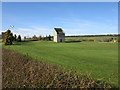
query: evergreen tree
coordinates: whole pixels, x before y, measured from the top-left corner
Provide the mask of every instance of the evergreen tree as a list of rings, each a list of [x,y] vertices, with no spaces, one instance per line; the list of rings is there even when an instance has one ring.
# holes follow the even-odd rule
[[[19,34],[18,37],[17,41],[20,42],[21,42],[21,36]]]
[[[50,41],[51,41],[51,36],[49,35],[48,37],[46,34],[45,40]]]
[[[14,41],[17,41],[17,36],[18,35],[14,34]]]
[[[10,33],[10,38],[11,36],[12,41],[14,41],[14,38],[13,33]]]
[[[45,40],[47,40],[48,42],[49,39],[47,35],[46,34]]]
[[[38,38],[40,41],[42,38],[41,34]]]
[[[48,38],[50,42],[51,40],[51,36],[49,34]]]
[[[7,30],[4,35],[3,37],[3,41],[5,45],[12,45],[13,37],[13,35],[10,30]]]
[[[26,36],[24,36],[24,40],[26,40]]]

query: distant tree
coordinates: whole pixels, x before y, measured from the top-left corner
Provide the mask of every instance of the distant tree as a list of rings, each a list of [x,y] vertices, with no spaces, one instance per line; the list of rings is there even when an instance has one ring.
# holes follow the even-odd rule
[[[45,36],[44,40],[51,41],[51,36],[49,35],[48,37],[46,34],[46,38]]]
[[[26,40],[26,36],[24,36],[24,40]]]
[[[14,34],[14,41],[17,41],[17,36],[18,35]]]
[[[35,35],[31,38],[35,39],[36,37],[36,35]]]
[[[4,34],[3,39],[4,44],[7,45],[12,45],[13,37],[13,33],[12,35],[11,30],[7,30]]]
[[[51,41],[51,35],[48,36],[49,41]]]
[[[38,39],[35,34],[32,38],[34,40],[38,40]]]
[[[41,35],[37,38],[40,40],[42,40],[42,36]]]
[[[10,38],[11,36],[12,41],[14,41],[14,38],[13,33],[10,33]]]
[[[20,42],[21,42],[21,36],[19,34],[18,37],[17,41]]]
[[[48,41],[49,39],[47,35],[46,36],[47,37],[43,37],[45,38],[43,39]]]

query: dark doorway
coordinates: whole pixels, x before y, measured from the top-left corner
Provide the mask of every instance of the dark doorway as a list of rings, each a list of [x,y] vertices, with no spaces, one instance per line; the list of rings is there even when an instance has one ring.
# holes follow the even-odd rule
[[[62,39],[60,39],[60,42],[62,42]]]

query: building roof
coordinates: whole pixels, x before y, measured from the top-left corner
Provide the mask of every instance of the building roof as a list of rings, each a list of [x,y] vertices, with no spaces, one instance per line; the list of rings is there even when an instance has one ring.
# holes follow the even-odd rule
[[[64,34],[63,30],[60,28],[54,28],[58,35],[59,34],[61,33]]]

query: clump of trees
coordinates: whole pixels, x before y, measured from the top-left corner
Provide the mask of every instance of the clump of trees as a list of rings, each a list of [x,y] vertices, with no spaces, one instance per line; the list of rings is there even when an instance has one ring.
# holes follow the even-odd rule
[[[48,37],[46,34],[46,38],[45,36],[44,40],[49,41],[51,41],[51,36],[49,35]]]
[[[18,35],[18,37],[15,33],[13,36],[13,32],[12,34],[11,30],[6,30],[8,31],[4,32],[2,36],[3,36],[3,38],[2,42],[6,45],[12,45],[14,41],[15,42],[21,42],[21,35]],[[24,41],[36,41],[40,40],[51,41],[53,40],[53,36],[49,35],[48,37],[46,34],[46,37],[40,35],[38,38],[35,34],[33,37],[26,38],[28,37],[24,36]]]
[[[33,41],[37,41],[38,39],[38,38],[35,34],[32,38]]]
[[[2,40],[5,45],[12,45],[14,40],[15,41],[21,42],[21,37],[22,36],[18,35],[18,39],[16,33],[13,37],[13,32],[12,34],[11,30],[7,30],[4,34],[3,36],[3,40]]]
[[[36,37],[38,36],[35,35],[33,36],[30,38],[31,37],[27,38],[28,37],[24,36],[24,41],[36,41],[40,40],[51,41],[53,40],[53,36],[49,35],[49,36],[46,35],[45,37],[40,35],[41,36]]]

